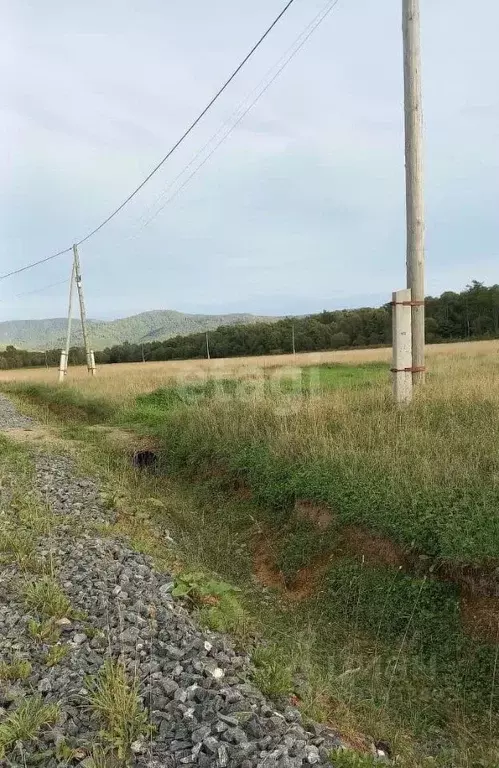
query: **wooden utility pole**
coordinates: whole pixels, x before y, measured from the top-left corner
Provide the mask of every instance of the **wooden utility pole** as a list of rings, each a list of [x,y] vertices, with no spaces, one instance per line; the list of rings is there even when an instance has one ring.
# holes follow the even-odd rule
[[[76,266],[75,259],[73,258],[72,268],[71,272],[69,292],[68,313],[66,344],[65,350],[61,350],[60,364],[59,369],[59,382],[62,382],[67,374],[71,332],[72,316],[73,287],[75,282]]]
[[[423,171],[422,169],[423,137],[421,74],[420,24],[420,0],[402,0],[403,14],[404,91],[405,117],[406,214],[407,238],[407,286],[412,292],[412,353],[413,383],[424,382],[425,360],[425,323],[424,228]]]
[[[75,278],[78,291],[82,329],[83,340],[84,344],[87,363],[87,368],[91,375],[94,376],[96,371],[93,353],[89,346],[89,343],[86,324],[86,315],[81,276],[81,269],[77,245],[73,244],[73,249],[75,269]]]
[[[210,360],[210,355],[209,338],[208,331],[206,331],[206,347],[207,359]]]

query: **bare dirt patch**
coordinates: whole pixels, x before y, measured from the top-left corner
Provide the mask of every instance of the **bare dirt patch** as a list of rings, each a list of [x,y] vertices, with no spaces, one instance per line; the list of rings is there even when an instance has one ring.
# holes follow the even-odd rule
[[[460,599],[460,607],[461,623],[464,630],[467,634],[478,639],[482,639],[495,644],[499,642],[499,597],[483,596],[462,595]]]
[[[323,505],[317,504],[316,502],[305,500],[297,500],[295,503],[295,511],[296,515],[299,520],[306,520],[311,522],[320,530],[326,530],[334,521],[334,515],[331,509]]]
[[[292,580],[287,580],[276,564],[276,546],[272,542],[272,536],[269,531],[261,531],[254,549],[253,570],[256,581],[262,586],[277,590],[289,601],[298,602],[313,598],[317,593],[322,580],[338,554],[342,556],[347,553],[364,559],[366,564],[379,567],[400,568],[409,573],[417,573],[417,561],[391,540],[350,525],[341,532],[341,553],[327,553],[315,558],[306,566],[300,569]],[[459,600],[461,625],[466,634],[479,640],[499,644],[499,596],[479,593],[490,586],[485,574],[477,569],[473,569],[475,579],[463,579],[463,574],[456,570],[451,575],[443,568],[433,574],[433,578],[439,578],[451,581],[460,587],[461,593]]]
[[[283,574],[277,567],[275,563],[276,555],[269,540],[264,533],[257,542],[254,550],[253,559],[253,571],[256,581],[262,586],[272,589],[286,591],[286,582]]]
[[[253,564],[253,571],[256,581],[262,586],[280,591],[289,601],[298,602],[311,598],[316,594],[319,583],[329,567],[331,556],[325,555],[313,559],[311,563],[299,570],[291,581],[287,581],[283,573],[276,565],[276,554],[269,535],[265,532],[261,534],[254,549]]]
[[[347,526],[341,530],[341,540],[345,551],[356,556],[364,557],[365,562],[369,565],[390,567],[395,568],[408,568],[408,558],[403,548],[391,540],[378,534],[366,530],[357,526]]]
[[[345,553],[352,554],[356,556],[364,557],[366,563],[377,566],[385,566],[397,568],[401,567],[405,568],[409,565],[407,556],[403,548],[387,538],[358,526],[346,526],[341,529],[338,535],[341,548]],[[336,522],[336,516],[330,507],[308,500],[296,500],[294,510],[297,519],[309,521],[320,531],[326,530]]]
[[[317,593],[320,582],[326,573],[331,563],[332,556],[328,554],[316,558],[307,566],[300,569],[293,580],[287,584],[286,595],[290,600],[298,602],[311,598]]]
[[[35,443],[58,444],[62,441],[55,432],[46,426],[40,426],[38,425],[31,428],[11,428],[2,430],[3,433],[11,439],[20,443]]]
[[[99,435],[111,445],[116,448],[133,454],[136,450],[143,451],[149,450],[153,451],[157,450],[158,446],[150,437],[137,435],[135,432],[116,427],[110,427],[102,425],[94,425],[87,428],[89,432]]]

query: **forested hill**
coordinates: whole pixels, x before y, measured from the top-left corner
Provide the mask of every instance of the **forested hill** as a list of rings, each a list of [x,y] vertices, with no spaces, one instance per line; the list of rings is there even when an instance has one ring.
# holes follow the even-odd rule
[[[391,305],[376,309],[366,308],[351,310],[325,311],[319,314],[296,318],[287,318],[271,323],[261,322],[243,326],[223,326],[208,334],[211,357],[224,357],[287,353],[293,350],[293,334],[296,352],[387,345],[391,343]],[[445,292],[439,297],[428,297],[426,301],[426,339],[428,343],[477,338],[493,338],[499,336],[499,284],[488,287],[474,280],[465,290],[459,293]],[[98,356],[101,363],[132,361],[154,360],[186,359],[206,356],[206,336],[198,333],[143,345],[126,344],[106,349]]]
[[[94,349],[98,350],[127,341],[134,343],[155,340],[161,341],[180,334],[188,334],[213,329],[223,325],[231,325],[237,323],[252,323],[260,320],[271,321],[273,318],[262,318],[249,314],[207,315],[187,314],[171,310],[160,310],[146,312],[132,316],[107,322],[88,320],[89,331]],[[44,350],[64,346],[67,321],[64,317],[44,320],[24,320],[0,322],[0,348],[11,345],[19,349]],[[81,328],[78,322],[74,322],[72,335],[75,346],[82,344]]]
[[[211,357],[224,357],[287,353],[291,352],[294,338],[296,351],[300,352],[387,345],[391,343],[391,306],[387,305],[380,308],[328,311],[306,317],[288,318],[270,322],[256,322],[241,325],[241,316],[221,316],[222,324],[228,318],[240,318],[238,324],[224,325],[209,331],[208,337]],[[488,287],[475,281],[461,293],[445,292],[439,297],[428,297],[426,301],[426,339],[428,343],[474,339],[499,338],[499,284]],[[206,357],[206,325],[201,332],[175,336],[164,341],[158,340],[147,341],[144,333],[144,341],[137,343],[127,342],[109,347],[95,353],[98,364],[108,363],[199,358]],[[0,354],[0,368],[59,364],[59,347],[45,353],[20,351],[11,346]],[[70,363],[83,363],[85,359],[82,348],[76,347],[71,350]],[[197,318],[206,316],[187,316]]]

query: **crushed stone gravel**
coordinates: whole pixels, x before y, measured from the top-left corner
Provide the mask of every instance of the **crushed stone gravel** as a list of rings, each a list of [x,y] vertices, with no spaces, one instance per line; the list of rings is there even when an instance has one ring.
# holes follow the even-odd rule
[[[10,400],[2,394],[0,394],[0,430],[31,428],[33,425],[33,420],[19,413]]]

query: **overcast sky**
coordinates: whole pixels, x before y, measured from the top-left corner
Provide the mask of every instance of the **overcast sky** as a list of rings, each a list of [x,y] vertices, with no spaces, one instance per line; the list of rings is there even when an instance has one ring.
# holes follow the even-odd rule
[[[152,309],[168,308],[191,312],[249,311],[270,314],[301,313],[336,307],[380,303],[405,284],[405,251],[401,0],[342,0],[239,125],[173,201],[145,227],[157,199],[248,94],[252,92],[325,4],[325,0],[297,0],[254,58],[176,155],[114,220],[80,249],[89,316],[110,318]],[[2,176],[0,210],[0,269],[2,273],[66,247],[96,226],[130,193],[173,144],[284,5],[282,0],[113,0],[1,0],[0,128]],[[497,0],[421,0],[422,23],[427,229],[427,293],[461,288],[472,279],[499,283],[499,61]],[[62,316],[67,308],[66,286],[16,297],[68,277],[71,258],[67,255],[0,283],[0,320]]]

